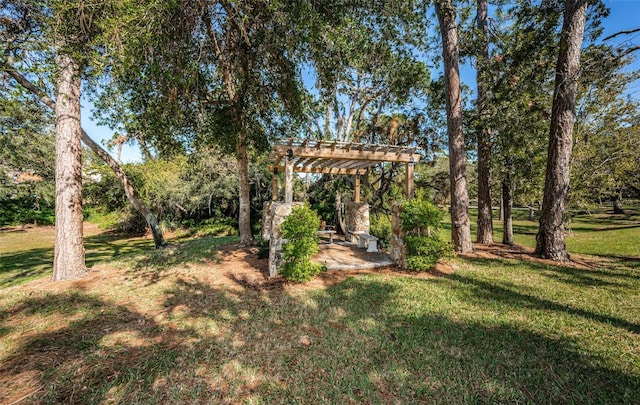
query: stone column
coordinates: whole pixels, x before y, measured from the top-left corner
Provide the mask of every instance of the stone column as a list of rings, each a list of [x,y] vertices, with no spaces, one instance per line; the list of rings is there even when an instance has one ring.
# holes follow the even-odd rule
[[[369,206],[367,203],[346,201],[345,204],[345,224],[348,232],[363,232],[369,234],[370,232]],[[355,242],[353,239],[351,242]]]
[[[303,202],[292,203],[272,202],[270,210],[271,223],[270,226],[269,261],[269,274],[271,278],[278,274],[278,268],[282,265],[283,257],[282,246],[285,241],[282,237],[280,226],[287,216],[291,214],[293,207],[299,205],[303,205]]]
[[[270,240],[272,220],[271,207],[273,202],[269,201],[265,201],[263,205],[262,220],[262,227],[261,238],[264,242]]]

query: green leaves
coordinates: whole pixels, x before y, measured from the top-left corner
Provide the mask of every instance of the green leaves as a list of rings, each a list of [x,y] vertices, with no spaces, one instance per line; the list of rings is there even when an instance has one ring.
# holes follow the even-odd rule
[[[445,212],[427,200],[417,198],[412,200],[411,200],[403,205],[403,210],[400,217],[401,223],[401,228],[405,231],[409,231],[430,228],[434,230],[438,230],[444,217]]]
[[[429,201],[419,197],[404,204],[400,216],[400,223],[402,230],[406,231],[405,241],[407,260],[407,268],[413,270],[426,271],[435,265],[440,258],[445,257],[450,257],[453,251],[453,247],[450,242],[441,239],[438,233],[446,211],[441,210]]]
[[[320,226],[320,217],[307,205],[295,206],[290,214],[281,225],[282,237],[288,241],[283,245],[284,253],[284,267],[280,274],[293,281],[309,281],[313,276],[321,271],[323,267],[322,265],[311,261],[309,258],[318,252],[318,230]]]

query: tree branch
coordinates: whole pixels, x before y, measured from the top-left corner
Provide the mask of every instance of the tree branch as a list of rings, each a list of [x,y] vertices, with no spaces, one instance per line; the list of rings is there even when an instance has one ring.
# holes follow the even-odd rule
[[[634,46],[626,49],[616,56],[617,59],[619,59],[633,52],[640,50],[640,45],[636,46]]]
[[[50,97],[43,90],[32,83],[12,66],[9,65],[4,62],[0,62],[0,68],[4,71],[26,89],[35,95],[46,105],[53,110],[55,110],[55,101]]]
[[[632,34],[633,33],[640,31],[640,27],[638,28],[627,30],[623,30],[616,33],[610,35],[602,39],[605,41],[616,37],[620,35]]]

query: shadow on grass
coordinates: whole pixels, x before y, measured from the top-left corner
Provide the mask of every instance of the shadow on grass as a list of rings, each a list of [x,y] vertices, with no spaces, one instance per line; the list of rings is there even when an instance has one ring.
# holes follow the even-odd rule
[[[117,259],[123,256],[138,254],[155,250],[153,240],[145,238],[139,237],[132,238],[130,235],[113,233],[104,233],[84,238],[84,243],[86,254],[86,263],[89,268],[98,263],[109,260]]]
[[[525,268],[521,271],[533,270],[540,274],[558,281],[577,286],[605,286],[628,287],[630,282],[639,280],[640,276],[629,272],[630,269],[640,266],[640,260],[625,260],[618,263],[612,262],[597,264],[590,263],[589,268],[578,268],[566,266],[541,263],[515,258],[502,259],[494,258],[480,258],[463,256],[464,260],[470,263],[482,266],[489,267],[496,264],[502,267],[511,268],[515,270]],[[608,256],[607,258],[611,259],[615,256]]]
[[[180,345],[189,335],[188,331],[180,331],[157,323],[151,318],[125,307],[113,304],[79,291],[72,291],[58,294],[25,299],[9,311],[0,312],[0,318],[20,317],[26,319],[45,319],[59,324],[45,332],[20,337],[20,346],[0,362],[0,402],[5,403],[15,400],[16,392],[13,384],[26,381],[26,391],[34,394],[28,398],[28,403],[98,403],[110,398],[110,389],[121,387],[123,383],[128,384],[123,392],[116,389],[114,394],[125,395],[142,390],[147,390],[158,374],[165,373],[175,367],[175,361],[182,351]],[[195,383],[194,389],[198,389],[200,384]]]
[[[549,337],[509,324],[469,321],[449,311],[439,312],[451,299],[450,281],[471,289],[480,299],[528,309],[543,308],[635,329],[634,325],[510,291],[457,276],[446,279],[420,280],[406,278],[388,279],[377,276],[351,278],[323,290],[293,291],[278,289],[260,291],[207,284],[196,280],[179,279],[167,289],[161,315],[153,317],[80,291],[24,299],[1,316],[5,319],[18,318],[26,322],[38,316],[69,321],[57,329],[20,337],[19,348],[0,362],[0,385],[5,396],[13,386],[31,375],[33,387],[43,387],[28,401],[34,403],[152,403],[226,403],[249,402],[272,403],[312,402],[319,403],[502,403],[630,403],[640,395],[639,377],[606,367],[606,362],[584,353],[571,337]]]
[[[468,277],[453,274],[446,277],[471,287],[474,295],[483,301],[488,301],[504,303],[514,308],[535,309],[548,310],[578,316],[588,320],[611,325],[616,327],[625,329],[636,334],[640,334],[640,325],[624,319],[587,310],[575,307],[565,303],[561,303],[518,292],[495,284]]]
[[[640,228],[640,224],[635,224],[631,225],[627,224],[619,224],[616,226],[603,226],[599,223],[593,227],[581,226],[577,226],[574,224],[571,225],[570,230],[576,232],[582,232],[586,233],[597,232],[601,232],[632,229]]]
[[[29,377],[31,386],[40,389],[28,401],[35,403],[144,403],[247,402],[406,403],[427,402],[450,403],[532,402],[559,403],[625,403],[640,395],[637,376],[604,367],[600,361],[582,353],[571,338],[550,338],[515,326],[467,321],[402,304],[405,293],[425,297],[420,285],[434,293],[446,291],[443,280],[386,280],[374,275],[349,279],[327,289],[294,294],[280,289],[262,291],[230,289],[181,278],[166,290],[163,305],[164,321],[80,291],[24,299],[2,315],[5,321],[27,321],[41,315],[51,322],[58,318],[67,326],[19,338],[18,349],[1,361],[0,378],[5,396],[14,385]],[[472,287],[483,300],[496,300],[512,305],[567,311],[561,306],[483,284]],[[456,276],[450,279],[468,286],[469,280]],[[600,322],[618,321],[594,317]],[[575,311],[580,316],[594,316]]]
[[[514,224],[513,226],[513,230],[514,234],[531,235],[536,235],[538,231],[538,224],[532,222],[532,225],[528,225]]]
[[[195,239],[187,240],[176,244],[172,243],[164,249],[155,250],[147,250],[141,254],[133,255],[126,259],[131,268],[129,273],[136,278],[143,279],[150,284],[155,283],[162,279],[165,274],[176,268],[192,265],[206,264],[219,261],[218,251],[219,247],[225,245],[237,242],[239,237],[233,236],[224,236],[220,237],[202,237]]]
[[[126,260],[130,263],[134,273],[141,277],[145,277],[153,282],[158,280],[162,272],[176,266],[208,262],[216,259],[216,251],[219,246],[237,241],[237,237],[233,236],[217,237],[207,237],[196,239],[180,239],[180,243],[173,243],[167,249],[155,250],[152,239],[144,238],[132,238],[128,235],[106,233],[85,237],[84,241],[86,265],[90,268],[100,263],[115,260]],[[3,254],[0,263],[0,288],[4,288],[19,285],[40,277],[51,274],[54,250],[53,246],[48,248],[38,248],[20,251],[15,253]]]
[[[54,251],[54,246],[30,249],[2,255],[0,263],[0,289],[21,284],[46,275],[51,275]],[[98,263],[120,257],[120,256],[153,250],[153,242],[145,239],[132,239],[128,236],[115,234],[101,234],[87,237],[84,240],[86,265],[90,268]]]
[[[43,276],[47,274],[51,275],[54,250],[51,248],[37,248],[29,250],[21,251],[15,253],[3,254],[0,261],[0,288],[4,288],[22,284],[29,281]]]
[[[613,267],[620,268],[625,268],[637,270],[640,270],[640,256],[634,256],[612,255],[602,255],[599,257],[603,257],[612,260]],[[640,274],[636,274],[634,278],[640,279]]]

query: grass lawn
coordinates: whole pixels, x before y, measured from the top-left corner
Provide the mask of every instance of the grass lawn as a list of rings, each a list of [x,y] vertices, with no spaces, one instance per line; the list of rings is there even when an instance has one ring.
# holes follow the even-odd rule
[[[605,214],[574,217],[567,242],[571,253],[594,255],[581,257],[582,266],[566,267],[526,260],[474,257],[452,259],[453,273],[439,276],[393,272],[324,274],[308,285],[290,285],[264,280],[254,251],[218,247],[236,239],[206,235],[171,240],[172,248],[162,251],[149,250],[153,243],[144,239],[127,240],[103,234],[88,237],[87,260],[94,268],[89,278],[78,282],[49,283],[50,244],[37,242],[36,232],[28,240],[35,245],[30,248],[7,233],[0,234],[2,265],[0,279],[0,404],[24,398],[24,403],[253,403],[637,403],[640,396],[640,223],[636,212],[624,218]],[[526,244],[535,238],[535,222],[516,221],[516,242]]]

